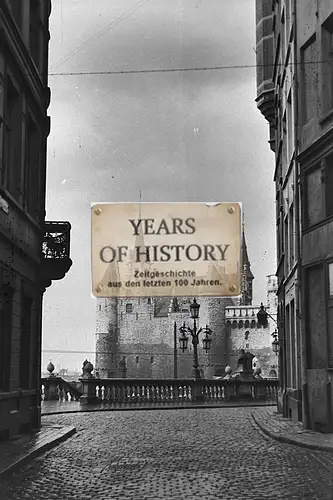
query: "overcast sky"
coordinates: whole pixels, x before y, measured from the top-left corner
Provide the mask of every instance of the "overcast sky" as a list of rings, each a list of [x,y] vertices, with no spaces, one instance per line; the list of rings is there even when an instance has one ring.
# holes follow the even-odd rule
[[[238,201],[243,203],[248,250],[254,276],[254,303],[266,302],[266,275],[275,273],[275,202],[273,178],[274,158],[268,146],[268,125],[256,107],[255,34],[255,2],[250,0],[81,0],[53,0],[50,22],[51,39],[50,46],[51,127],[48,143],[47,220],[69,220],[72,226],[71,255],[74,264],[64,280],[53,283],[44,296],[43,350],[92,351],[88,353],[69,354],[44,352],[43,367],[51,358],[56,367],[79,368],[86,357],[94,363],[95,331],[95,302],[91,295],[90,256],[90,202],[138,201],[142,190],[142,201]],[[185,72],[89,75],[58,75],[73,72],[98,72],[177,68],[206,68],[227,65],[229,69]],[[251,66],[233,69],[229,66]]]

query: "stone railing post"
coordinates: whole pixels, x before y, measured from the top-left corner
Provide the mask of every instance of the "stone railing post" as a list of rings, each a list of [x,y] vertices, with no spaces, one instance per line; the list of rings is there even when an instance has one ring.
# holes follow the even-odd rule
[[[201,403],[204,402],[205,398],[205,396],[203,392],[204,384],[204,379],[196,379],[194,382],[193,386],[192,384],[192,400],[195,402]]]
[[[261,383],[259,382],[264,380],[263,379],[260,374],[261,374],[261,370],[262,371],[260,367],[256,367],[253,373],[254,377],[255,377],[254,386],[254,399],[258,399],[262,400],[266,399],[266,388],[263,382]]]
[[[45,400],[52,401],[58,401],[59,399],[59,386],[61,379],[61,377],[59,377],[53,374],[53,372],[55,368],[52,362],[50,362],[47,366],[47,370],[50,374],[46,381],[45,382]]]
[[[83,375],[79,380],[82,385],[82,395],[80,398],[80,403],[84,403],[91,404],[97,403],[99,401],[96,395],[96,378],[92,375],[93,367],[92,363],[86,361],[83,368]]]

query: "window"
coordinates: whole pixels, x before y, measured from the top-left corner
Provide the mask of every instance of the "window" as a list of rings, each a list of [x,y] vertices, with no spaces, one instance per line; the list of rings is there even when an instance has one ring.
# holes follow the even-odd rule
[[[139,356],[136,356],[136,364],[139,364],[140,359]]]
[[[290,339],[290,305],[288,304],[285,309],[285,332],[286,350],[285,354],[286,370],[287,374],[286,381],[286,386],[290,388],[291,372],[291,360]]]
[[[289,211],[289,264],[290,270],[292,269],[295,261],[294,248],[294,210],[293,205],[291,205]]]
[[[139,316],[138,313],[136,313],[136,319],[137,321]]]
[[[21,327],[20,350],[20,387],[24,389],[29,389],[30,381],[30,367],[31,345],[31,341],[32,327],[31,323],[32,319],[32,307],[33,301],[28,297],[23,297],[21,305]]]
[[[328,302],[327,300],[328,308],[328,326],[329,348],[329,367],[333,368],[333,262],[329,262],[327,266],[328,284]]]
[[[248,340],[249,335],[249,331],[246,331],[245,334],[245,340]]]
[[[5,285],[0,291],[0,316],[1,334],[0,341],[1,339],[0,358],[0,390],[9,391],[10,387],[11,352],[12,321],[12,302],[13,292],[10,287]]]
[[[292,110],[292,95],[290,90],[287,101],[287,136],[288,162],[289,162],[292,156],[293,152],[293,143],[294,131],[293,127]]]
[[[133,311],[133,307],[132,303],[127,303],[126,306],[126,313],[132,313]]]
[[[333,195],[332,197],[333,189],[333,154],[326,159],[325,164],[325,192],[326,212],[326,216],[328,217],[333,216]]]
[[[328,266],[329,284],[329,298],[333,298],[333,263],[330,263]]]
[[[322,26],[322,54],[321,58],[323,62],[321,65],[322,71],[322,82],[323,110],[324,114],[328,113],[333,107],[333,15],[332,13]]]
[[[26,141],[26,204],[28,213],[37,220],[39,212],[40,172],[40,163],[39,159],[40,145],[41,144],[39,131],[36,124],[29,115],[27,124]]]
[[[297,345],[296,347],[295,325],[295,303],[293,299],[290,304],[290,350],[291,354],[290,358],[291,362],[291,378],[290,382],[292,387],[295,388],[296,386],[296,379],[297,357],[296,353]]]
[[[151,298],[148,298],[147,301],[147,302],[150,306],[151,302]]]
[[[317,96],[318,78],[317,47],[316,38],[314,35],[301,50],[302,87],[302,96],[303,124],[305,124],[317,114]]]
[[[154,363],[154,358],[152,355],[150,358],[150,362],[151,364]]]
[[[285,271],[285,275],[286,277],[289,273],[289,247],[288,249],[289,243],[289,224],[288,215],[287,215],[284,220],[284,255],[285,255],[284,259]]]
[[[246,347],[247,348],[249,348],[249,344],[247,342]]]
[[[323,266],[318,265],[309,268],[306,270],[305,293],[307,300],[305,311],[306,316],[305,327],[305,337],[307,341],[306,349],[307,353],[307,369],[325,369],[327,365],[326,355],[327,357],[327,344],[325,318],[325,292]]]
[[[306,175],[305,180],[305,192],[306,190],[304,201],[305,202],[304,211],[306,215],[306,225],[310,226],[320,221],[324,218],[323,206],[322,187],[322,173],[319,167],[318,167]]]
[[[21,102],[20,95],[11,78],[7,77],[6,86],[6,97],[4,123],[4,148],[5,170],[5,186],[15,199],[18,199],[19,195],[20,172],[21,142],[21,128],[22,124],[21,107]]]

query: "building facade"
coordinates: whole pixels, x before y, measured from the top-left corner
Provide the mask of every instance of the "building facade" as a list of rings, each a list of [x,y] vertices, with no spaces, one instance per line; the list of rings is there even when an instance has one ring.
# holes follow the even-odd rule
[[[278,308],[281,374],[281,389],[279,397],[279,407],[284,416],[303,421],[305,427],[324,432],[333,432],[333,408],[331,371],[333,358],[332,269],[333,206],[331,200],[333,181],[333,60],[332,56],[333,38],[333,6],[331,0],[258,0],[257,5],[257,105],[269,123],[271,147],[275,154],[275,167],[277,238]]]
[[[0,439],[40,427],[40,376],[42,298],[45,290],[53,279],[61,279],[72,264],[69,258],[69,223],[45,223],[46,147],[50,126],[47,110],[50,100],[50,91],[47,85],[50,1],[25,0],[3,0],[0,4],[0,164],[0,326]]]
[[[179,348],[179,329],[184,323],[192,327],[190,316],[190,298],[165,298],[143,297],[139,298],[120,298],[96,299],[96,355],[95,370],[101,378],[122,377],[125,365],[127,378],[193,378],[193,353],[190,337],[187,351],[183,353]],[[273,376],[278,362],[270,356],[272,349],[272,324],[267,324],[266,328],[258,328],[256,315],[261,307],[252,305],[252,283],[254,278],[250,266],[244,233],[243,232],[242,253],[242,295],[240,299],[203,297],[199,299],[200,307],[199,328],[208,325],[212,331],[211,349],[207,352],[203,350],[201,337],[198,348],[199,368],[203,377],[208,378],[224,375],[224,368],[230,364],[235,371],[240,348],[247,348],[256,356],[264,374]],[[276,294],[276,280],[270,276],[267,312],[275,313],[275,303],[270,297]],[[246,324],[251,314],[251,326]],[[236,326],[234,322],[235,317],[239,320]],[[250,339],[247,337],[250,330]]]

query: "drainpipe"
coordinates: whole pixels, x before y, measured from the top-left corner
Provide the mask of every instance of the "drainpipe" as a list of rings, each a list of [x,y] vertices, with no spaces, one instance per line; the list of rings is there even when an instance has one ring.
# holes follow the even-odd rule
[[[305,429],[309,428],[309,420],[307,398],[308,400],[308,390],[306,366],[306,344],[304,322],[302,315],[302,298],[304,295],[304,286],[302,283],[302,248],[301,244],[302,232],[302,227],[300,212],[302,208],[301,203],[301,193],[300,170],[297,158],[299,151],[299,114],[300,110],[298,104],[298,63],[297,32],[297,0],[293,0],[293,10],[294,40],[294,47],[293,52],[295,72],[294,73],[293,99],[294,105],[294,117],[295,159],[294,188],[295,196],[295,218],[296,240],[297,264],[297,268],[295,288],[296,312],[297,323],[296,321],[297,336],[300,340],[300,344],[301,380],[302,402],[302,422]]]

